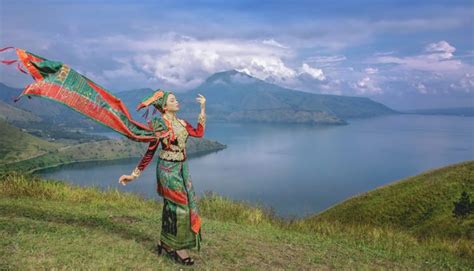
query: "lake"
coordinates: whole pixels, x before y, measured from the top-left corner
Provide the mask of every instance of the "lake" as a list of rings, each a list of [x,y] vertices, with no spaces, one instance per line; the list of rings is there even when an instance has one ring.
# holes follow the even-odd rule
[[[336,126],[285,125],[238,123],[215,123],[208,121],[204,138],[215,140],[228,145],[227,149],[188,160],[191,176],[196,193],[200,196],[206,191],[210,190],[227,197],[274,209],[277,215],[288,218],[300,217],[319,212],[347,198],[406,177],[416,175],[427,170],[467,160],[474,160],[474,118],[454,116],[402,115],[393,115],[364,119],[349,119],[349,125]],[[139,158],[103,163],[80,163],[38,172],[42,176],[50,178],[61,179],[83,186],[97,186],[103,189],[116,188],[122,191],[137,193],[147,198],[161,199],[156,192],[155,170],[158,154],[157,152],[153,161],[137,180],[124,186],[118,184],[118,178],[123,174],[130,174],[138,163]]]

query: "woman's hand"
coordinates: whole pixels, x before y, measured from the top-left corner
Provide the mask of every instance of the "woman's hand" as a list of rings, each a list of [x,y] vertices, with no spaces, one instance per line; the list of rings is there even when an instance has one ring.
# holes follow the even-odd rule
[[[205,104],[206,100],[204,96],[200,94],[197,94],[200,96],[195,99],[200,103],[201,107],[201,111],[202,110],[205,108]]]
[[[129,175],[122,175],[119,179],[119,183],[120,183],[125,186],[127,183],[133,181],[135,178],[133,176]]]

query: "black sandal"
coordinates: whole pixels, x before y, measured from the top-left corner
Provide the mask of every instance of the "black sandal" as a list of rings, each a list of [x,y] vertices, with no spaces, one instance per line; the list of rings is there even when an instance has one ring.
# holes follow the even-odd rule
[[[172,251],[174,252],[174,257],[176,261],[182,263],[180,264],[188,265],[192,265],[194,264],[194,260],[189,256],[185,258],[184,259],[180,257],[178,253],[176,251]]]
[[[162,250],[166,250],[165,251],[169,257],[173,258],[176,262],[186,265],[192,265],[194,264],[194,260],[190,257],[189,256],[186,258],[181,258],[175,250],[169,250],[165,247],[160,244],[158,244],[157,247],[157,251],[160,256],[162,254]]]

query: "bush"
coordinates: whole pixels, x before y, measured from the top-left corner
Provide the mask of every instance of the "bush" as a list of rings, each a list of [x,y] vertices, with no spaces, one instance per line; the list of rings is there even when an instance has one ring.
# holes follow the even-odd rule
[[[472,213],[473,213],[474,207],[474,203],[472,202],[471,202],[469,194],[465,191],[463,191],[458,201],[457,202],[453,202],[454,205],[453,214],[454,217],[463,219],[465,218]]]

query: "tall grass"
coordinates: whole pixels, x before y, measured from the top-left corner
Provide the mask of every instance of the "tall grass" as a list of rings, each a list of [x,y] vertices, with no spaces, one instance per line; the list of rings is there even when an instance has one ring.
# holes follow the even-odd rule
[[[259,227],[263,229],[269,229],[276,228],[289,231],[330,237],[336,239],[352,240],[355,246],[363,247],[367,245],[376,246],[386,250],[392,250],[396,253],[401,253],[400,246],[408,250],[413,246],[422,244],[433,253],[447,252],[467,260],[474,259],[474,249],[471,241],[467,239],[449,240],[433,237],[421,239],[405,231],[387,226],[376,226],[369,223],[365,224],[348,224],[335,221],[320,221],[312,219],[296,219],[286,220],[275,215],[273,210],[252,205],[248,203],[233,200],[208,191],[202,197],[198,198],[198,205],[202,216],[208,219]],[[105,205],[109,208],[148,209],[154,212],[161,209],[161,203],[154,200],[147,200],[134,194],[121,192],[116,189],[102,191],[97,187],[91,187],[87,188],[75,186],[58,180],[46,180],[31,174],[25,174],[14,171],[0,174],[0,193],[3,197],[22,198],[31,198],[41,200],[47,200],[77,202],[86,202],[93,205]]]
[[[84,202],[98,204],[105,204],[125,207],[128,208],[155,208],[161,204],[155,200],[145,199],[135,194],[131,193],[123,192],[117,189],[111,189],[107,191],[102,191],[97,187],[79,187],[59,180],[49,179],[44,179],[35,175],[27,173],[21,173],[14,170],[9,172],[0,173],[0,192],[3,196],[15,198],[32,198],[42,200],[67,201],[72,202]]]

